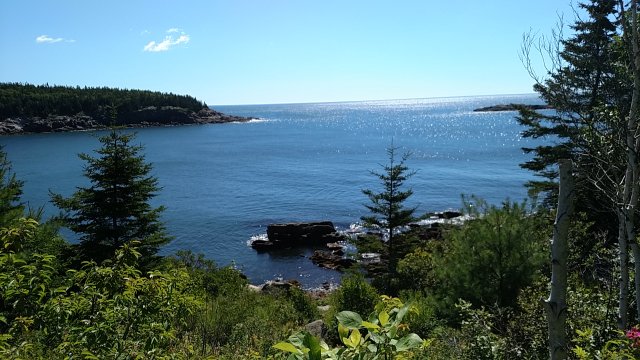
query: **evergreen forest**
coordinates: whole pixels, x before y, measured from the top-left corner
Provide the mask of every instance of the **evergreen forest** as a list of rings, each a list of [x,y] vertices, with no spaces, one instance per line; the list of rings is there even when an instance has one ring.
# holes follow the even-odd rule
[[[186,109],[196,112],[208,106],[206,104],[190,96],[142,90],[121,89],[104,87],[78,87],[22,84],[18,83],[0,83],[0,119],[19,117],[46,117],[51,114],[56,115],[72,116],[81,113],[97,118],[111,118],[113,110],[119,116],[123,116],[143,108],[152,106],[157,107],[169,106]]]

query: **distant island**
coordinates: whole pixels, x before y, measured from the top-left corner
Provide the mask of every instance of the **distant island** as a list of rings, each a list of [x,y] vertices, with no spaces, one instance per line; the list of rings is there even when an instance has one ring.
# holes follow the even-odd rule
[[[531,110],[536,110],[553,109],[549,105],[543,104],[530,105],[524,104],[502,104],[500,105],[496,105],[478,108],[477,108],[472,111],[477,112],[487,112],[510,111],[517,111],[519,107],[522,107]]]
[[[104,129],[112,126],[133,127],[174,126],[180,125],[237,122],[249,121],[251,118],[223,114],[210,108],[204,103],[191,96],[141,90],[134,90],[103,87],[77,87],[23,84],[19,83],[0,83],[0,135],[27,133],[60,132]]]

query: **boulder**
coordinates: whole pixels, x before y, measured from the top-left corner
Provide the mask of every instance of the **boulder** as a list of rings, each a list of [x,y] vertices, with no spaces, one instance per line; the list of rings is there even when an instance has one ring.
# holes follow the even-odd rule
[[[329,251],[317,250],[310,258],[314,264],[324,268],[336,270],[341,271],[352,266],[356,261],[352,259],[342,257],[342,256],[334,254]]]
[[[328,329],[323,320],[317,320],[312,322],[305,325],[305,330],[311,334],[312,335],[318,338],[323,339],[326,337]]]
[[[274,280],[272,281],[268,281],[261,285],[261,292],[274,292],[283,290],[287,290],[293,287],[300,288],[300,283],[296,280]]]
[[[332,222],[327,221],[321,222],[295,223],[273,224],[268,225],[267,230],[267,240],[254,240],[251,244],[252,247],[259,250],[265,250],[298,246],[316,246],[338,241],[343,240],[343,237],[336,230]]]

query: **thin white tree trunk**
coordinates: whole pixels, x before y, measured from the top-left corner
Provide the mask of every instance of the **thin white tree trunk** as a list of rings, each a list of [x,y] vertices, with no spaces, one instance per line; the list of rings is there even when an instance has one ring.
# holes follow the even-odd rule
[[[640,54],[638,28],[637,5],[637,0],[632,0],[631,4],[632,22],[631,20],[632,42],[632,47],[633,55],[632,59],[633,75],[634,80],[630,110],[626,126],[627,166],[625,177],[623,193],[624,201],[622,205],[624,206],[624,228],[626,240],[634,252],[634,260],[636,263],[636,271],[638,268],[638,263],[640,252],[637,248],[635,229],[635,214],[638,202],[639,188],[640,185],[638,181],[639,167],[637,153],[640,148],[640,139],[638,136],[638,120],[640,96]],[[636,302],[640,301],[640,280],[636,278],[640,275],[636,272],[635,286],[636,292]],[[627,328],[628,323],[625,321],[623,329]],[[638,308],[640,311],[640,304]]]
[[[626,329],[628,321],[628,304],[629,282],[628,255],[628,245],[626,237],[625,219],[624,210],[618,209],[618,239],[619,261],[620,270],[619,289],[618,325],[620,329]]]
[[[559,165],[560,184],[558,200],[558,207],[554,227],[551,251],[552,268],[550,297],[544,303],[548,322],[549,344],[550,359],[554,360],[567,359],[566,321],[567,313],[567,270],[568,246],[568,235],[570,223],[570,218],[573,212],[573,203],[574,185],[572,175],[572,164],[570,160],[560,160]]]

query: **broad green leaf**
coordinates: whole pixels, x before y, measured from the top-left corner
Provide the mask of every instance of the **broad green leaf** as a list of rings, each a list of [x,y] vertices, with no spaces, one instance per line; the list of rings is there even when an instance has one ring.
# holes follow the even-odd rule
[[[345,327],[342,323],[339,323],[338,326],[338,331],[340,339],[348,337],[349,333],[349,329]]]
[[[374,343],[379,344],[380,344],[385,342],[385,338],[384,334],[378,333],[369,333],[371,339]]]
[[[409,309],[409,307],[407,306],[403,306],[398,312],[396,316],[395,322],[397,323],[401,322],[404,317],[408,311]]]
[[[363,320],[360,315],[354,312],[348,311],[342,311],[336,315],[337,320],[346,327],[350,329],[356,329],[360,328]]]
[[[376,324],[371,323],[366,321],[363,321],[362,324],[362,326],[369,330],[376,330],[381,329],[379,328],[381,327]]]
[[[359,345],[362,338],[361,334],[360,334],[359,330],[356,329],[352,331],[350,336],[349,338],[351,342],[354,346],[355,347]]]
[[[377,346],[374,344],[369,344],[367,347],[368,351],[372,353],[377,353]]]
[[[390,316],[387,312],[383,310],[379,315],[380,324],[384,327],[389,321]]]
[[[300,353],[300,351],[293,345],[289,343],[285,342],[281,342],[274,345],[273,348],[284,351],[292,353]]]
[[[398,340],[398,341],[395,346],[396,346],[396,351],[400,352],[405,351],[416,348],[422,345],[423,341],[417,334],[413,333],[412,333]]]
[[[308,349],[309,347],[309,360],[321,360],[321,354],[322,350],[320,345],[320,341],[315,337],[309,333],[306,333],[304,339],[304,344]]]
[[[351,340],[350,341],[350,337],[345,337],[341,338],[342,343],[348,347],[353,348],[355,347],[355,346]]]

